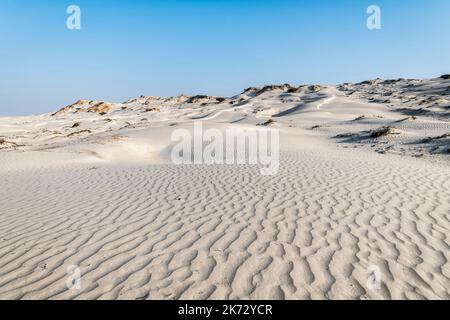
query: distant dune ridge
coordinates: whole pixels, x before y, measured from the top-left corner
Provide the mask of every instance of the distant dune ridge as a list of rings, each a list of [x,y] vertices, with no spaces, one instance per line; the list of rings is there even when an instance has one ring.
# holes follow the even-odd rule
[[[450,75],[431,79],[377,79],[334,86],[281,84],[247,89],[233,97],[192,96],[164,97],[143,96],[120,103],[80,100],[51,114],[21,117],[0,117],[0,153],[2,185],[0,191],[0,299],[397,299],[450,298]],[[224,131],[230,128],[271,128],[280,130],[280,166],[277,174],[263,177],[253,165],[176,165],[171,162],[170,151],[174,144],[170,135],[177,129],[192,130],[194,121],[201,121],[204,127]],[[79,289],[68,289],[67,282],[70,266],[79,266],[82,275]],[[374,271],[377,275],[376,286],[372,284]]]

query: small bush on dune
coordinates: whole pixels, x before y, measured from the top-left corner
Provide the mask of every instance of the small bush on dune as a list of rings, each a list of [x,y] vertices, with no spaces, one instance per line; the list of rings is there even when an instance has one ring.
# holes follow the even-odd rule
[[[383,127],[370,131],[370,136],[373,138],[377,138],[381,137],[395,134],[399,134],[400,132],[394,128],[390,127]]]
[[[271,118],[266,121],[266,122],[258,124],[258,126],[267,126],[274,123],[275,121]]]

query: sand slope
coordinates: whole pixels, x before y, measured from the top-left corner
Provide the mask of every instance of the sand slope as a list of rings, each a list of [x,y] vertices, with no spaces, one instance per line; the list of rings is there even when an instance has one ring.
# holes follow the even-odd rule
[[[163,101],[148,98],[116,105],[105,115],[87,112],[0,119],[0,136],[11,143],[0,152],[0,299],[413,299],[450,297],[450,168],[447,155],[441,151],[448,145],[441,142],[438,153],[429,151],[430,140],[424,148],[408,147],[410,142],[450,131],[447,119],[421,116],[397,128],[402,133],[371,138],[370,131],[406,118],[404,114],[383,103],[368,103],[363,97],[353,98],[333,87],[292,89],[276,87],[249,91],[224,101],[201,96],[200,104],[186,103],[187,97]],[[281,129],[280,171],[274,176],[261,176],[257,167],[246,165],[172,165],[167,157],[172,128],[190,128],[193,119],[201,119],[208,127],[253,126],[270,118],[275,119],[271,126]],[[69,290],[66,285],[67,267],[79,264],[82,274],[80,290]],[[373,267],[380,270],[381,282],[379,289],[371,289],[368,283]],[[143,104],[158,107],[160,111],[143,111]]]

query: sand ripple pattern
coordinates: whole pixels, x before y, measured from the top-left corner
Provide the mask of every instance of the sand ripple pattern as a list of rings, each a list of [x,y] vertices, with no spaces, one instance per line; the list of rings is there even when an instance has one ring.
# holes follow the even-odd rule
[[[409,162],[387,166],[379,159],[337,157],[305,150],[297,153],[283,153],[279,173],[274,176],[260,176],[257,168],[248,166],[101,166],[94,168],[84,165],[57,166],[3,171],[0,193],[0,299],[324,299],[397,299],[450,298],[450,170],[446,167],[427,166]],[[82,274],[80,291],[66,288],[67,269],[71,265],[80,265]],[[367,284],[369,267],[375,265],[381,270],[381,287],[377,290],[370,290]]]

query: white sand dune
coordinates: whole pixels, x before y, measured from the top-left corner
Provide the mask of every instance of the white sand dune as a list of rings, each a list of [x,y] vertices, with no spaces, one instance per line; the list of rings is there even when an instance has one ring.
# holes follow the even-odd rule
[[[186,96],[171,99],[141,98],[112,106],[103,114],[82,111],[98,103],[82,102],[55,115],[0,118],[0,176],[0,299],[424,299],[450,299],[450,188],[449,143],[450,122],[444,111],[450,99],[441,92],[450,81],[442,79],[424,80],[374,81],[370,83],[318,88],[276,86],[264,89],[249,89],[240,95],[223,100],[210,97],[198,97],[191,104]],[[171,134],[175,128],[191,129],[194,119],[202,121],[205,127],[223,129],[236,126],[254,126],[272,119],[271,127],[280,129],[280,169],[275,176],[262,176],[257,167],[249,165],[175,165],[170,162]],[[78,264],[82,273],[80,289],[67,289],[67,267]],[[415,83],[417,90],[406,93],[426,102],[422,104],[423,111],[408,114],[408,110],[418,110],[408,97],[403,97],[402,88]],[[368,100],[391,91],[399,102],[395,104]],[[369,284],[374,268],[380,271],[380,287],[374,288]],[[384,127],[396,129],[395,133],[374,137],[373,132]],[[440,98],[437,108],[435,94]]]

